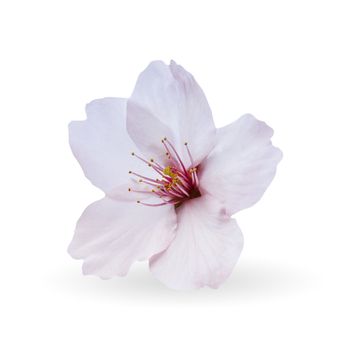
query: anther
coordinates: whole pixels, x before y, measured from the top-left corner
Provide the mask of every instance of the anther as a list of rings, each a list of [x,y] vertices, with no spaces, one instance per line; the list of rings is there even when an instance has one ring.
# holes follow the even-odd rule
[[[165,155],[171,162],[161,165],[153,158],[144,159],[132,151],[131,155],[139,159],[161,176],[161,178],[150,178],[136,173],[130,170],[129,173],[138,177],[137,181],[142,184],[151,186],[151,188],[147,187],[141,189],[129,188],[128,192],[147,193],[151,193],[162,199],[163,203],[157,203],[153,204],[144,202],[140,200],[136,202],[144,205],[153,207],[167,204],[176,205],[183,201],[192,198],[192,191],[198,189],[198,178],[197,174],[198,168],[196,168],[191,155],[187,141],[183,143],[191,163],[189,167],[185,167],[184,163],[172,143],[165,136],[161,141],[165,149]]]

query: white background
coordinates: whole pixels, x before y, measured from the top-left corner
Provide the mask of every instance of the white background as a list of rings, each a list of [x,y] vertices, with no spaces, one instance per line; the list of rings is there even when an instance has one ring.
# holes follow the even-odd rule
[[[349,218],[350,19],[348,1],[127,1],[0,1],[0,87],[1,219],[0,266],[1,272],[0,349],[341,349],[349,349],[349,295],[350,241]],[[213,111],[216,124],[221,126],[248,112],[265,121],[275,129],[274,143],[285,152],[276,177],[260,204],[236,215],[245,237],[245,246],[240,260],[229,280],[218,290],[205,289],[181,293],[166,289],[148,273],[146,264],[135,264],[126,278],[103,281],[93,277],[82,277],[79,263],[65,253],[73,233],[75,223],[85,206],[101,197],[102,193],[87,181],[71,153],[67,141],[67,125],[70,120],[85,118],[83,106],[92,99],[108,96],[129,96],[140,71],[153,59],[175,60],[193,73],[205,92]]]

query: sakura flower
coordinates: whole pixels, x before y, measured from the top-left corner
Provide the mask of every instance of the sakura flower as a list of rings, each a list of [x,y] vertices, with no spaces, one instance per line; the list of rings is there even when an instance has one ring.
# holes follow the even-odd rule
[[[251,206],[259,200],[273,179],[282,154],[270,141],[273,131],[269,126],[250,115],[245,115],[228,126],[216,130],[210,108],[203,92],[191,74],[172,61],[170,65],[155,60],[140,75],[130,99],[106,98],[93,101],[86,106],[87,120],[73,122],[69,126],[71,147],[87,178],[95,185],[105,192],[105,197],[87,207],[78,221],[73,239],[69,247],[69,252],[73,258],[83,259],[83,273],[107,278],[126,275],[133,262],[148,259],[151,273],[167,286],[174,289],[183,290],[206,286],[217,288],[230,274],[240,255],[243,245],[242,234],[235,220],[230,217],[240,210]]]

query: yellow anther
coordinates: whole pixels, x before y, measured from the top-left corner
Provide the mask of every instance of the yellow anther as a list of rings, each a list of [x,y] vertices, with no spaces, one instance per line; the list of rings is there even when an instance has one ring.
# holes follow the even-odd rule
[[[170,166],[168,166],[164,168],[163,173],[168,176],[169,176],[174,179],[174,178],[178,176],[174,173],[172,171]]]
[[[171,182],[163,186],[168,190],[169,190],[178,183],[180,182],[180,181],[177,174],[173,172],[170,166],[166,166],[163,171],[164,175],[169,176],[171,178]]]

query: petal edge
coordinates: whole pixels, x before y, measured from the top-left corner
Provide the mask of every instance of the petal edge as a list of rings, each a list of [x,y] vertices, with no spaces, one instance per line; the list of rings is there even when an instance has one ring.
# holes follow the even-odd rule
[[[213,150],[203,164],[200,178],[201,192],[208,193],[225,203],[225,208],[230,215],[255,204],[263,195],[275,176],[277,166],[282,158],[282,152],[271,143],[271,138],[273,134],[273,129],[263,122],[258,120],[251,115],[246,114],[234,122],[218,130],[216,144]]]

